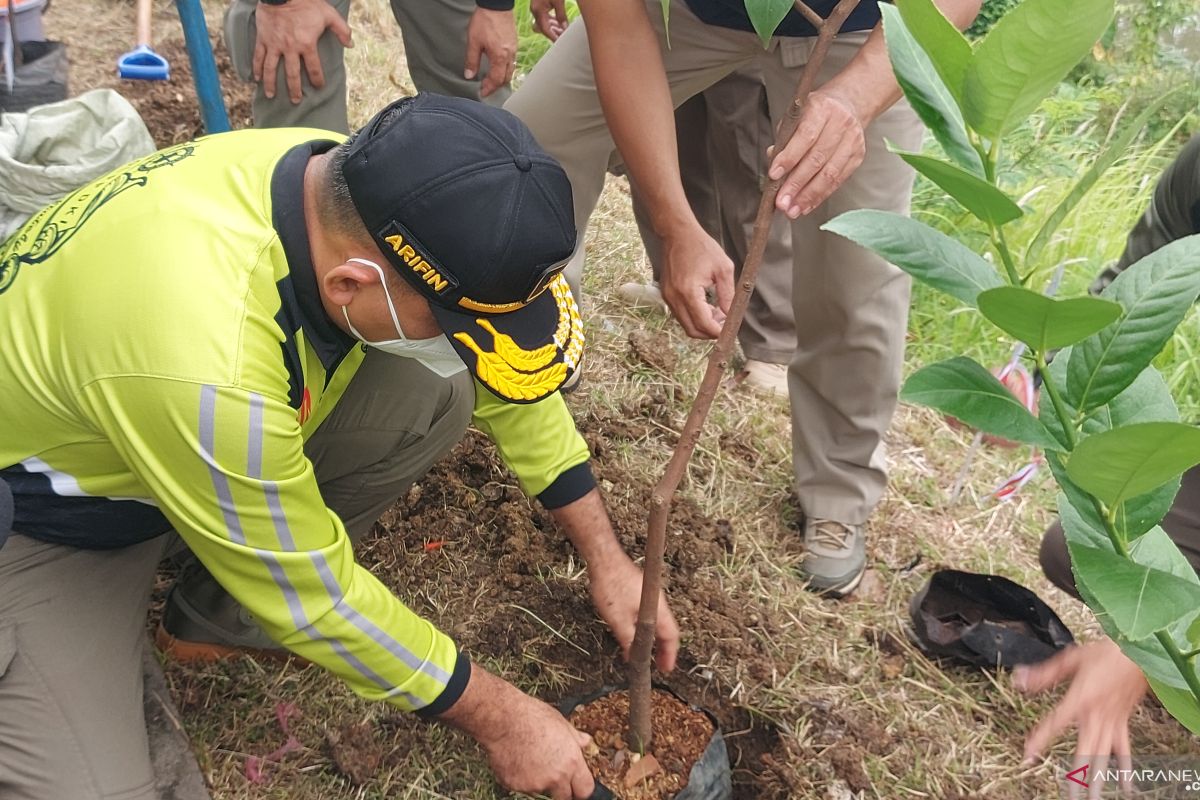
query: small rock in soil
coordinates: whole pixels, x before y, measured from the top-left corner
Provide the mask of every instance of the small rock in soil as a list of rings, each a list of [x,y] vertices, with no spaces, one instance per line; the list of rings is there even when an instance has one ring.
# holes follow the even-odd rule
[[[336,769],[356,786],[364,785],[372,779],[380,766],[384,755],[382,747],[372,725],[367,720],[328,730],[326,734],[326,742]]]

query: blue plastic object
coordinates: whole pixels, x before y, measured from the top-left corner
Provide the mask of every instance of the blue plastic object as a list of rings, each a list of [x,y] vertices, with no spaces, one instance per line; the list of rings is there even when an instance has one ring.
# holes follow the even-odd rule
[[[227,131],[231,129],[224,102],[204,14],[199,0],[176,0],[176,6],[182,25],[205,132],[211,134]]]
[[[118,73],[121,78],[139,80],[167,80],[169,76],[169,65],[166,59],[155,52],[147,45],[142,44],[118,58]]]

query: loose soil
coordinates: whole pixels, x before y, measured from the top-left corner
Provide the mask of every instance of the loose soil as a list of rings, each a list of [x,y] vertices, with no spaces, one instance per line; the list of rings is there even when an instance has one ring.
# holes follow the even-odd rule
[[[124,80],[113,86],[137,109],[156,144],[161,147],[188,141],[204,134],[199,105],[192,81],[192,72],[185,44],[180,37],[154,44],[154,50],[170,63],[171,78],[167,81]],[[220,81],[231,126],[235,129],[250,127],[253,85],[239,80],[233,69],[227,52],[219,40],[214,40],[213,47]]]
[[[639,779],[641,757],[630,752],[626,739],[629,710],[629,692],[620,689],[577,707],[568,717],[576,728],[592,736],[595,746],[586,753],[591,773],[621,800],[668,800],[686,787],[692,767],[700,757],[712,739],[716,727],[706,715],[664,691],[653,690],[651,700],[652,740],[648,755],[653,756],[661,770]]]
[[[594,612],[583,581],[575,580],[553,568],[568,562],[573,550],[546,511],[526,498],[499,459],[494,447],[482,434],[472,432],[390,511],[386,512],[359,551],[361,561],[402,596],[424,581],[445,581],[467,594],[451,604],[474,612],[453,614],[441,623],[469,655],[496,659],[515,658],[528,677],[562,685],[560,693],[542,698],[553,703],[625,682],[619,647]],[[670,518],[666,556],[669,599],[684,635],[676,671],[656,679],[685,701],[711,711],[728,735],[736,798],[787,798],[771,765],[788,763],[773,726],[728,699],[733,690],[704,665],[715,662],[740,663],[744,675],[765,681],[775,665],[761,642],[775,631],[767,612],[747,598],[728,598],[710,568],[732,551],[737,532],[729,521],[707,518],[688,498],[678,498]],[[616,456],[620,448],[654,436],[672,439],[682,420],[682,411],[662,398],[647,397],[634,406],[613,411],[593,410],[576,418],[591,448],[596,479],[606,488],[606,499],[616,532],[629,553],[641,553],[644,542],[650,485],[627,474]],[[570,627],[570,638],[557,632]]]

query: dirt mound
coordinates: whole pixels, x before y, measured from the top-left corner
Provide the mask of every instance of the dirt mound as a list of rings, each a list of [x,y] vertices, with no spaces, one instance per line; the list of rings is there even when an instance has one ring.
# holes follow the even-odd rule
[[[171,78],[167,81],[147,81],[125,80],[114,83],[113,87],[132,103],[142,117],[157,146],[164,147],[193,139],[204,134],[199,105],[192,79],[192,71],[184,41],[180,38],[172,38],[155,44],[154,50],[170,63]],[[214,38],[213,46],[220,82],[231,127],[235,129],[250,127],[253,85],[241,81],[235,73],[223,44]]]
[[[360,560],[403,597],[428,580],[459,588],[460,595],[446,603],[444,619],[432,615],[469,655],[517,660],[528,679],[562,687],[551,703],[624,681],[624,670],[618,647],[594,611],[570,545],[547,512],[524,496],[485,437],[472,432],[388,513],[360,549]],[[737,662],[751,679],[766,680],[773,663],[762,642],[773,633],[768,613],[745,598],[728,598],[711,567],[732,551],[737,530],[727,521],[708,518],[688,498],[677,499],[667,532],[668,594],[684,635],[678,669],[663,682],[684,699],[714,712],[727,734],[735,772],[735,795],[746,799],[787,796],[768,765],[787,761],[774,730],[728,699],[732,691],[705,664]],[[593,467],[621,542],[635,558],[643,551],[650,486],[626,473],[615,455],[620,446],[650,437],[672,438],[678,422],[665,398],[648,398],[632,408],[585,414],[578,423],[594,454]]]

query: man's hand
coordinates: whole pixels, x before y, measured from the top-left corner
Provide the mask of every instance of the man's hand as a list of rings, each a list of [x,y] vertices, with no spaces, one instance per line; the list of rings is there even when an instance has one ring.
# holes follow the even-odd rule
[[[690,337],[713,339],[719,335],[733,297],[733,263],[723,250],[696,222],[681,234],[663,236],[664,262],[660,278],[663,297],[684,330]],[[708,302],[707,293],[710,288],[714,290],[717,303],[714,307]]]
[[[570,24],[565,7],[565,0],[530,0],[530,9],[534,22],[534,28],[552,42],[556,41]]]
[[[489,62],[489,72],[483,79],[480,92],[481,97],[486,97],[511,82],[515,68],[515,61],[517,50],[517,36],[514,14],[511,9],[506,11],[491,10],[480,7],[474,11],[468,26],[464,77],[472,81],[478,73],[482,54],[486,55]]]
[[[1032,762],[1059,734],[1075,724],[1079,729],[1075,760],[1077,768],[1091,761],[1093,773],[1106,769],[1110,755],[1115,755],[1120,769],[1132,769],[1128,721],[1149,687],[1138,666],[1125,656],[1111,639],[1106,639],[1070,648],[1037,665],[1016,667],[1013,674],[1014,685],[1023,692],[1037,694],[1066,681],[1070,682],[1069,688],[1052,712],[1037,725],[1026,739],[1025,758]],[[1089,789],[1089,797],[1099,797],[1103,781],[1092,780]]]
[[[623,563],[618,562],[603,568],[589,568],[591,597],[597,612],[609,627],[622,650],[623,657],[627,660],[634,637],[641,596],[643,572],[626,556]],[[655,663],[660,671],[669,672],[675,668],[680,636],[678,626],[664,594],[660,591],[658,604],[655,633]]]
[[[333,6],[323,0],[290,0],[283,5],[275,6],[259,3],[256,10],[257,36],[252,68],[255,81],[262,83],[265,96],[273,99],[277,90],[277,69],[279,61],[283,60],[289,98],[294,105],[302,100],[301,64],[313,87],[320,88],[324,86],[324,76],[317,50],[317,42],[326,29],[331,29],[344,47],[352,47],[351,32],[347,23]]]
[[[776,207],[792,219],[808,213],[825,201],[862,163],[865,153],[865,127],[869,120],[864,120],[850,99],[836,90],[825,87],[810,94],[797,129],[783,150],[773,156],[768,175],[772,180],[783,178],[776,200]]]
[[[594,791],[594,780],[583,757],[582,748],[586,747],[591,737],[578,731],[554,708],[529,696],[477,665],[472,665],[471,677],[462,697],[439,719],[467,732],[484,748],[494,775],[502,785],[514,792],[545,795],[556,800],[586,800]]]
[[[570,504],[553,509],[552,514],[587,565],[592,599],[598,613],[609,627],[626,657],[634,637],[642,585],[642,572],[623,550],[614,532],[599,490],[595,488]],[[674,668],[679,645],[679,629],[664,596],[660,592],[656,623],[656,663],[661,670],[668,671]]]

